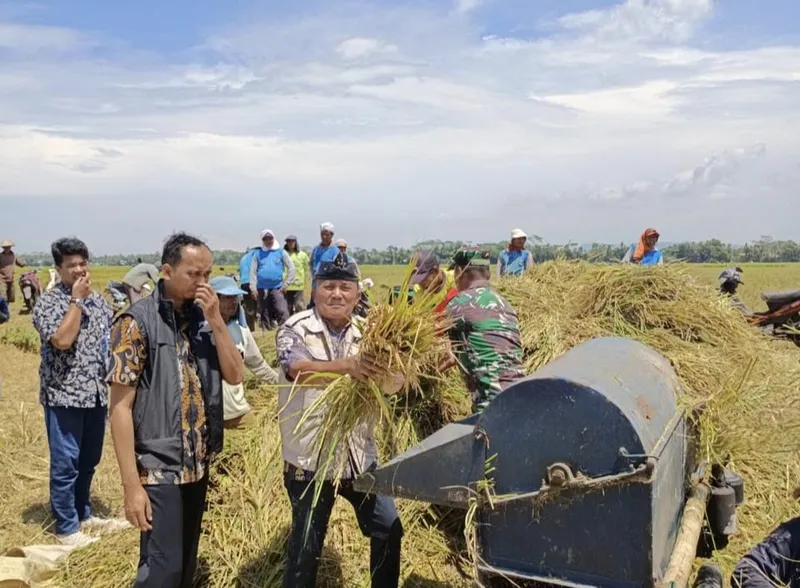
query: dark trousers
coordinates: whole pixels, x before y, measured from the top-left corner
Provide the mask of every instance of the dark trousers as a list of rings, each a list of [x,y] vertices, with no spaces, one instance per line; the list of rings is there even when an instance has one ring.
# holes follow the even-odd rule
[[[304,292],[301,290],[287,290],[285,293],[285,297],[289,313],[291,315],[304,311],[306,308],[304,297]]]
[[[59,535],[67,535],[78,531],[81,522],[91,516],[90,489],[96,467],[101,460],[106,423],[107,408],[100,406],[89,408],[56,407],[44,406],[50,457],[50,500],[52,513],[55,519],[55,532]]]
[[[240,288],[247,293],[242,300],[242,305],[244,309],[247,326],[251,332],[255,330],[256,317],[258,313],[258,302],[252,298],[249,284],[244,284]]]
[[[139,588],[191,588],[196,567],[199,541],[208,485],[208,475],[202,481],[180,485],[170,484],[144,486],[150,500],[152,511],[152,530],[140,534],[140,559],[134,587]]]
[[[8,303],[10,304],[15,302],[15,283],[13,279],[12,280],[4,283],[5,289],[5,297]]]
[[[325,481],[306,536],[307,518],[311,514],[315,491],[313,482],[297,481],[285,475],[284,482],[290,499],[292,511],[292,525],[289,540],[286,569],[283,580],[283,588],[314,588],[328,523],[336,497],[336,491],[332,483]],[[362,535],[371,539],[370,569],[372,588],[395,588],[399,585],[401,544],[403,530],[392,497],[369,495],[357,492],[352,487],[352,483],[342,482],[337,493],[353,505]]]
[[[280,289],[258,289],[260,327],[265,330],[271,330],[274,321],[279,326],[283,324],[289,317],[289,312],[285,297]]]

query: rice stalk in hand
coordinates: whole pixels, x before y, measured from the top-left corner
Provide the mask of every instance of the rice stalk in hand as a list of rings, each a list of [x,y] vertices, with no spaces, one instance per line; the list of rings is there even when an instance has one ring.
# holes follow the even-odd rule
[[[421,385],[424,378],[435,377],[440,360],[447,351],[447,342],[444,336],[446,322],[435,314],[436,297],[429,293],[422,293],[410,304],[403,298],[373,304],[363,322],[363,333],[359,348],[360,354],[367,356],[380,372],[372,379],[360,381],[349,376],[331,376],[332,380],[313,402],[304,409],[294,434],[302,435],[315,433],[312,449],[318,458],[315,477],[317,482],[314,503],[318,500],[322,481],[327,480],[337,484],[341,481],[348,463],[350,437],[360,429],[365,433],[374,426],[386,426],[394,434],[400,408],[411,393],[424,393]],[[414,265],[412,261],[407,270],[402,289],[408,291]]]

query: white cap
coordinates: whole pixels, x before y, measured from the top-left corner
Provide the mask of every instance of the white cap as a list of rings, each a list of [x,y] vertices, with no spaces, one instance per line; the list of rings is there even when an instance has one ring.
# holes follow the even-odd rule
[[[527,237],[526,233],[522,230],[518,228],[517,229],[513,229],[511,232],[511,237],[512,239],[523,238],[527,238]]]
[[[320,231],[327,231],[333,233],[334,231],[334,227],[333,223],[329,222],[322,222],[320,226]]]
[[[340,239],[336,241],[336,246],[339,247],[347,247],[347,241],[343,239]]]
[[[261,237],[262,241],[267,235],[271,236],[275,239],[275,235],[274,232],[270,229],[264,229],[261,233]]]

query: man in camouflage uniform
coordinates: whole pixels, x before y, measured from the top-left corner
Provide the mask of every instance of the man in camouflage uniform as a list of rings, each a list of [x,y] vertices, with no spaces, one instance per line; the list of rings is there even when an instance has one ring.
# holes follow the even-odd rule
[[[449,333],[454,355],[444,368],[458,363],[465,375],[467,387],[471,394],[474,414],[482,412],[495,396],[523,376],[521,339],[516,311],[495,289],[490,282],[490,257],[488,252],[475,249],[462,249],[454,256],[455,283],[459,292],[448,304],[444,311],[450,322]]]

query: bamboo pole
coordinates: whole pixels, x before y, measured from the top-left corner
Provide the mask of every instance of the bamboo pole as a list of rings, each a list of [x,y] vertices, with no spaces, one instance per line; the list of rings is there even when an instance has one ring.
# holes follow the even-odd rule
[[[668,567],[662,583],[663,588],[684,588],[688,585],[689,577],[696,554],[698,542],[705,518],[706,506],[711,491],[709,486],[704,480],[694,486],[684,507],[679,530]]]

